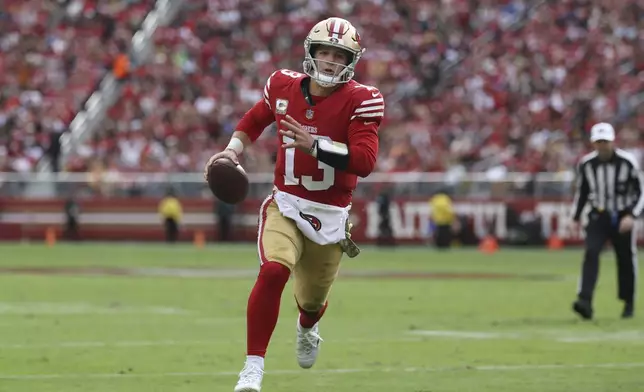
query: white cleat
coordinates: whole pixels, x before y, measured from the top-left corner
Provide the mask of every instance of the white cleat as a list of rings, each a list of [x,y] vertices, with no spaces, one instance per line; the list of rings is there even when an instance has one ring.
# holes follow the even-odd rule
[[[235,387],[234,392],[260,392],[264,372],[258,365],[246,363],[239,375],[239,380]]]
[[[320,344],[323,340],[319,334],[319,327],[317,322],[309,331],[304,331],[299,322],[299,318],[298,317],[297,326],[296,353],[299,366],[305,369],[311,368],[314,364],[317,358]]]

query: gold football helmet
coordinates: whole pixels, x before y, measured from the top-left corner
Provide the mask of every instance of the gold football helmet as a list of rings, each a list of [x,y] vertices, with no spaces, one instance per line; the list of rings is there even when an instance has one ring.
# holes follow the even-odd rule
[[[322,87],[331,87],[340,83],[345,83],[353,79],[355,67],[365,50],[361,47],[360,36],[355,27],[347,20],[335,17],[331,17],[316,24],[310,31],[305,40],[305,59],[303,63],[304,72],[314,80]],[[325,45],[335,47],[346,51],[349,55],[349,59],[348,64],[329,63],[340,66],[338,72],[334,75],[325,74],[320,72],[319,60],[314,59],[313,55],[318,45]]]

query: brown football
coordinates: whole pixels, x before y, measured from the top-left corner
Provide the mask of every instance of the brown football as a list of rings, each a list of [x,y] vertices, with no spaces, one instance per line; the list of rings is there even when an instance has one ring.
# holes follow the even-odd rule
[[[211,191],[215,197],[228,204],[236,204],[244,200],[248,194],[249,186],[249,181],[245,172],[241,166],[236,164],[227,158],[221,158],[211,164],[208,170],[208,184]]]

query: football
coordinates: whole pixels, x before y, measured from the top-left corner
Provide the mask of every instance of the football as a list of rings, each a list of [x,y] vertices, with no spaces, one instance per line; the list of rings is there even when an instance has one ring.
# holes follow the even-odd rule
[[[227,204],[236,204],[244,200],[248,194],[249,186],[248,178],[243,168],[230,160],[225,158],[221,158],[211,164],[208,170],[208,184],[211,191],[215,197]]]

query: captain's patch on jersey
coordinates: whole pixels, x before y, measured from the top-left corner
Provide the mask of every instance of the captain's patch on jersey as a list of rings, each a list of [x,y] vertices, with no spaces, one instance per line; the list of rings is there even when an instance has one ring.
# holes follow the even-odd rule
[[[276,113],[279,114],[286,114],[287,109],[288,105],[288,100],[282,99],[277,99],[276,102]]]

